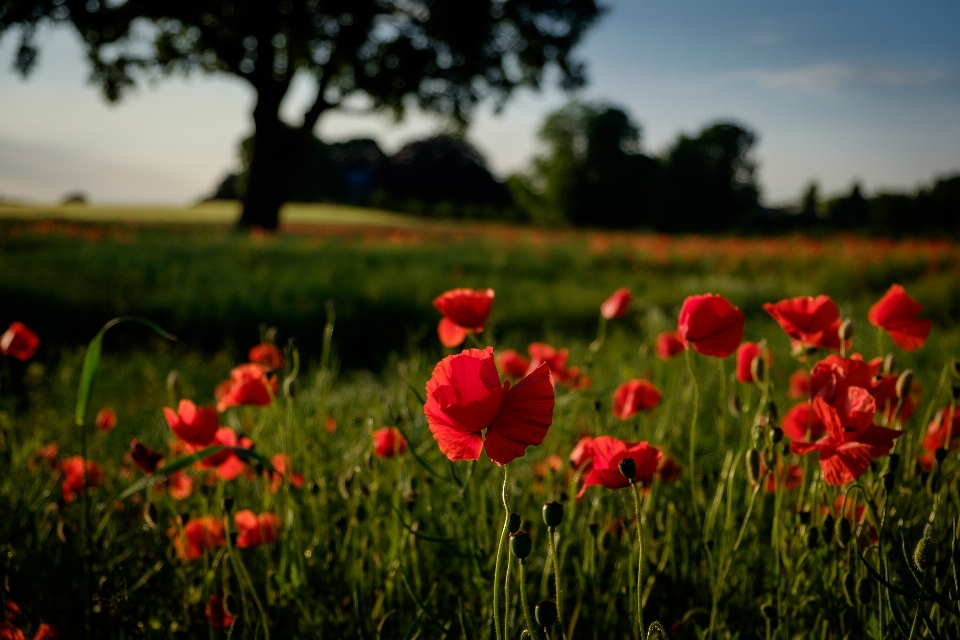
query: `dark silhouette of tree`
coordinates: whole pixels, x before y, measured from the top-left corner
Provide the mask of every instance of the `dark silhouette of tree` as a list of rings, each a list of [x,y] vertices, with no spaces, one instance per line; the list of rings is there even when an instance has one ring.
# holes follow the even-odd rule
[[[615,228],[633,228],[649,223],[651,215],[651,195],[658,168],[657,162],[641,153],[641,130],[622,109],[607,105],[594,105],[574,102],[549,115],[538,135],[550,149],[547,154],[536,159],[532,176],[514,178],[514,192],[521,205],[534,210],[533,218],[560,218],[575,225]]]
[[[758,208],[759,192],[755,177],[756,165],[749,155],[756,141],[756,134],[741,126],[731,123],[718,123],[705,128],[695,137],[680,136],[665,158],[660,194],[660,218],[657,226],[664,231],[719,231],[734,226],[738,220]]]
[[[820,205],[819,184],[815,181],[811,181],[806,188],[801,198],[799,210],[799,214],[809,219],[814,219],[818,217],[820,213]]]
[[[253,112],[256,142],[252,152],[240,224],[275,228],[278,223],[279,210],[310,147],[313,129],[324,112],[341,107],[347,99],[365,99],[371,109],[392,109],[399,118],[409,103],[465,122],[478,102],[490,96],[501,107],[518,86],[539,88],[546,68],[552,65],[560,71],[561,85],[569,89],[584,84],[584,65],[571,57],[572,49],[601,12],[595,0],[288,0],[276,1],[172,0],[0,0],[0,34],[19,26],[21,41],[13,65],[25,75],[33,68],[38,54],[32,36],[41,21],[73,25],[82,38],[95,80],[109,100],[116,100],[139,80],[153,76],[200,71],[234,75],[246,80],[258,95]],[[316,95],[297,128],[288,131],[279,117],[279,107],[297,71],[310,74],[316,81]]]
[[[832,227],[842,230],[849,230],[865,227],[869,219],[869,204],[862,194],[860,184],[855,182],[849,195],[832,200],[828,205],[828,217]]]

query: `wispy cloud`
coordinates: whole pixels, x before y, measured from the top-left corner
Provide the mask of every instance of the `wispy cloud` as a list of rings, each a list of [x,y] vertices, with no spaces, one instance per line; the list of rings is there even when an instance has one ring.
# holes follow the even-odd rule
[[[865,67],[842,63],[824,63],[782,70],[749,69],[724,75],[726,81],[750,83],[770,88],[779,88],[817,94],[833,93],[846,89],[858,87],[900,88],[905,87],[936,86],[960,86],[960,75],[936,69],[921,69],[874,67]]]

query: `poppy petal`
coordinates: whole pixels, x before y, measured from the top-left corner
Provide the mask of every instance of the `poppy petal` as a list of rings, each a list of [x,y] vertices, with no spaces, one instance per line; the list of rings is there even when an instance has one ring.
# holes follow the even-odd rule
[[[443,317],[438,324],[437,331],[440,341],[446,348],[454,348],[462,344],[466,338],[469,331],[446,317]]]
[[[872,459],[870,445],[857,442],[847,442],[832,450],[822,449],[820,456],[820,464],[823,471],[825,481],[829,484],[836,485],[843,485],[853,481],[865,472],[869,466]]]
[[[495,420],[488,430],[484,448],[492,461],[499,465],[505,464],[523,455],[527,446],[539,445],[546,435],[552,420],[555,401],[554,389],[550,377],[550,370],[547,364],[543,363],[529,375],[507,391]]]

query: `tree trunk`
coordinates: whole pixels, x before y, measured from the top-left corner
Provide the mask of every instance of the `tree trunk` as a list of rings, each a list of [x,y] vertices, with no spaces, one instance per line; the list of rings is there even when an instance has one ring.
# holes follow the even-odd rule
[[[258,99],[253,116],[255,129],[254,143],[246,191],[243,201],[243,211],[238,225],[242,227],[258,227],[269,230],[278,229],[280,209],[286,199],[291,179],[290,157],[284,152],[287,134],[279,118],[279,106],[286,88],[285,86],[258,90]]]

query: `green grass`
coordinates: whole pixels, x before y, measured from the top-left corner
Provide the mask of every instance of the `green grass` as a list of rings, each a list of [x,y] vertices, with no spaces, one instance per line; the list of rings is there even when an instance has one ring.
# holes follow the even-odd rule
[[[805,544],[810,528],[824,529],[822,508],[842,493],[817,481],[815,456],[803,457],[804,487],[775,496],[761,492],[747,518],[751,494],[743,461],[748,446],[784,456],[768,430],[754,431],[759,389],[730,381],[733,362],[694,356],[699,392],[695,483],[686,464],[695,391],[682,357],[663,363],[651,354],[656,333],[675,326],[678,306],[687,294],[716,290],[740,305],[747,315],[746,339],[766,339],[774,350],[773,397],[781,414],[793,403],[785,395],[787,378],[796,368],[786,338],[761,310],[761,303],[803,293],[831,293],[858,325],[853,347],[869,358],[877,354],[877,335],[864,319],[867,307],[895,280],[923,302],[936,327],[925,349],[896,356],[916,373],[925,397],[898,445],[904,457],[887,510],[883,548],[864,556],[875,567],[885,558],[898,589],[918,590],[900,547],[909,554],[938,501],[934,520],[939,556],[929,584],[945,594],[956,582],[954,520],[960,514],[955,453],[946,461],[940,494],[933,493],[909,456],[921,445],[925,412],[949,401],[949,386],[938,386],[943,365],[960,350],[957,252],[952,247],[783,239],[775,246],[680,239],[660,250],[643,238],[489,227],[371,231],[369,226],[329,227],[259,239],[233,233],[221,226],[0,222],[0,324],[17,318],[36,328],[44,343],[38,357],[23,367],[6,358],[0,392],[3,399],[0,492],[2,571],[29,631],[43,618],[80,638],[87,610],[94,637],[217,637],[202,615],[209,594],[225,593],[238,620],[232,637],[299,638],[494,638],[490,598],[501,518],[500,471],[484,457],[477,463],[449,463],[436,448],[417,398],[442,352],[436,340],[432,297],[453,286],[491,286],[498,292],[485,342],[522,349],[535,338],[571,348],[571,364],[583,365],[596,332],[598,304],[616,287],[628,286],[638,295],[630,315],[616,321],[590,370],[590,389],[559,390],[553,425],[544,443],[511,465],[508,499],[535,540],[525,571],[531,604],[553,594],[540,505],[558,499],[567,507],[559,538],[566,621],[575,638],[636,638],[636,528],[629,494],[592,487],[580,501],[567,468],[540,478],[533,466],[554,453],[564,459],[585,432],[648,442],[679,459],[685,472],[677,484],[654,483],[645,499],[645,619],[662,621],[673,638],[748,638],[847,638],[906,638],[917,603],[874,585],[871,603],[849,605],[842,590],[845,576],[869,579],[857,545]],[[146,489],[116,506],[116,498],[142,474],[125,475],[123,455],[133,437],[170,455],[162,407],[169,404],[168,373],[178,371],[178,394],[210,404],[214,387],[258,340],[261,323],[277,327],[282,345],[293,335],[304,362],[295,398],[279,397],[270,407],[231,409],[220,420],[255,439],[259,454],[287,453],[307,484],[272,494],[261,476],[209,484],[194,470],[195,490],[185,502]],[[89,428],[89,456],[105,466],[105,484],[90,494],[91,530],[104,523],[98,540],[83,546],[82,505],[62,503],[58,474],[35,459],[37,448],[56,440],[62,458],[80,453],[82,438],[71,417],[85,344],[109,317],[130,313],[150,317],[180,337],[170,344],[131,324],[111,329],[94,389],[90,415],[106,405],[117,410],[119,426],[107,435]],[[277,512],[284,524],[281,541],[256,549],[218,549],[188,564],[176,558],[169,535],[180,517],[221,513],[223,496],[235,498],[235,508]],[[649,377],[664,393],[661,406],[624,423],[610,415],[611,393],[618,383],[635,376]],[[416,453],[385,461],[372,456],[370,433],[382,425],[399,425]],[[319,367],[326,300],[335,300],[334,367]],[[923,605],[940,637],[957,637],[960,627],[944,606]],[[511,640],[522,628],[514,560],[510,588]],[[879,506],[884,459],[861,482]],[[89,602],[83,601],[83,548],[89,552]],[[745,410],[737,417],[727,410],[734,392]],[[761,613],[767,604],[780,613],[778,626]],[[145,503],[153,504],[155,529],[144,519]],[[914,637],[929,633],[921,617]],[[339,427],[326,431],[328,414]]]

